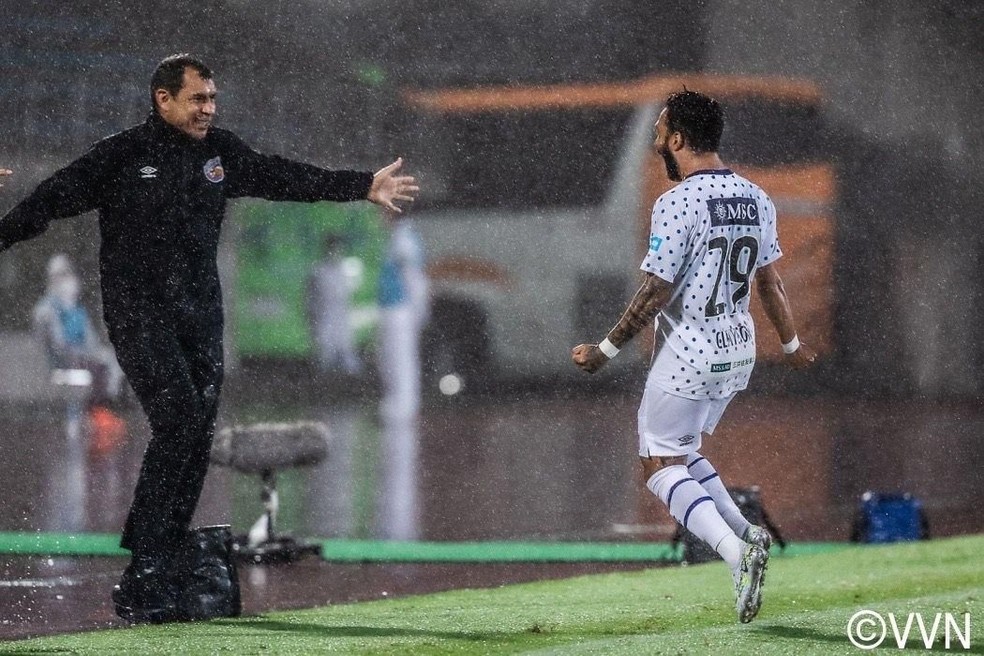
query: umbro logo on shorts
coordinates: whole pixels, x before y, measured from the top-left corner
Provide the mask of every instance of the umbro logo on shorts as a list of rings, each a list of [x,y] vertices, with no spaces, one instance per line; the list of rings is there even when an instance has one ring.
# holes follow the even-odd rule
[[[686,446],[694,442],[696,438],[695,435],[689,434],[678,438],[678,441],[681,446]]]
[[[139,169],[140,177],[145,179],[150,178],[156,178],[157,176],[158,170],[151,166],[145,166]]]

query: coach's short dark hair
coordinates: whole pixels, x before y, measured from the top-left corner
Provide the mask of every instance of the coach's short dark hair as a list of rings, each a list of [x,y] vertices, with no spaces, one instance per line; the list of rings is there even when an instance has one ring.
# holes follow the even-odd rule
[[[213,73],[206,64],[197,57],[187,53],[170,55],[159,63],[152,76],[150,85],[152,109],[156,109],[156,90],[165,89],[173,96],[177,95],[183,86],[183,78],[185,70],[190,67],[198,73],[202,79],[208,80],[212,79]]]
[[[686,143],[693,151],[700,153],[718,151],[724,126],[723,110],[718,102],[705,94],[686,90],[669,95],[666,104],[666,113],[667,127],[670,132],[678,132],[683,135]]]

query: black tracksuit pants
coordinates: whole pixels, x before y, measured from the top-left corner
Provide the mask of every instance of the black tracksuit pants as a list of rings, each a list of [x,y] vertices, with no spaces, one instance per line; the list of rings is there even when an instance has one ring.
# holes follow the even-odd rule
[[[169,317],[129,316],[108,329],[119,362],[148,418],[152,435],[144,457],[132,503],[120,544],[138,558],[167,559],[174,555],[191,523],[207,472],[223,376],[222,320],[220,315]]]

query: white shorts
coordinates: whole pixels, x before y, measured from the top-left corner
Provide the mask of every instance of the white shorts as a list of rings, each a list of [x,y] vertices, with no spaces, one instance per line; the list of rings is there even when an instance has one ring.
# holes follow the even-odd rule
[[[638,413],[639,453],[641,457],[658,456],[681,456],[696,452],[701,448],[702,433],[712,433],[735,394],[719,399],[690,399],[674,395],[654,386],[646,385]]]

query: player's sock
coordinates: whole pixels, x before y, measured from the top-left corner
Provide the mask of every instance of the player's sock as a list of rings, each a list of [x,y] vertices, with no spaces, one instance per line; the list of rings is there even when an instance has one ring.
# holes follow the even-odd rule
[[[692,477],[684,465],[673,465],[661,469],[651,476],[645,485],[662,500],[676,520],[719,553],[732,569],[739,565],[744,544],[734,533],[718,512],[712,499],[698,481]]]
[[[712,498],[719,514],[737,536],[744,537],[751,524],[744,517],[732,498],[712,464],[703,456],[699,452],[688,455],[687,467],[690,473],[700,484]]]

